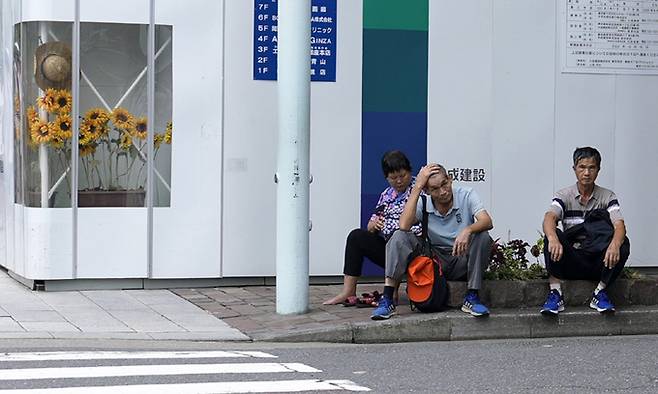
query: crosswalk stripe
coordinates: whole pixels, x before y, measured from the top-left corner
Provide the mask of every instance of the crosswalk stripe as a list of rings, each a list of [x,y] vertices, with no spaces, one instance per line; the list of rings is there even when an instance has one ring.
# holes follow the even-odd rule
[[[74,378],[133,376],[216,374],[241,373],[273,373],[296,372],[322,372],[322,371],[300,363],[224,363],[220,364],[191,364],[157,365],[114,366],[82,367],[38,368],[0,370],[0,380],[45,379]]]
[[[186,351],[164,352],[153,351],[141,352],[117,351],[101,351],[99,352],[54,352],[10,353],[0,353],[0,362],[7,361],[46,361],[69,360],[131,359],[148,359],[201,358],[243,358],[247,357],[256,358],[277,358],[277,356],[262,352],[256,351]]]
[[[371,391],[366,387],[359,386],[348,380],[313,380],[265,381],[235,382],[192,383],[174,384],[134,385],[104,386],[71,387],[36,389],[22,389],[0,390],[1,394],[114,394],[118,393],[125,394],[174,394],[227,393],[263,393],[340,390],[353,391]]]

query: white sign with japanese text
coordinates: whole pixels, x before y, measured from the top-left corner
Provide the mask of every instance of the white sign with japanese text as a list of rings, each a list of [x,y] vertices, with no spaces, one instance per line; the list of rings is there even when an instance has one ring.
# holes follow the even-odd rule
[[[561,21],[561,34],[562,72],[585,73],[658,74],[658,0],[562,0]]]

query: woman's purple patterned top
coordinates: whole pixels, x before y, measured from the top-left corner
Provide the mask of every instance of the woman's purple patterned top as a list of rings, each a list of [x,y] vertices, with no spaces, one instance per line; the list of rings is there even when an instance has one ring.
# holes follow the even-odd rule
[[[385,220],[385,226],[379,233],[384,239],[388,240],[392,235],[395,230],[399,229],[399,220],[411,190],[415,183],[415,176],[410,184],[404,192],[399,193],[392,187],[386,188],[381,194],[373,214],[369,220],[375,220],[377,216],[383,216]],[[421,228],[420,223],[411,227],[411,229],[416,235],[421,236]]]

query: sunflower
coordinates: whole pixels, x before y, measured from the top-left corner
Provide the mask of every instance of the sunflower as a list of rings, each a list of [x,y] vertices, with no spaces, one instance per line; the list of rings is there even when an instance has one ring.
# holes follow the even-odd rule
[[[96,130],[97,136],[104,136],[108,134],[109,130],[109,128],[107,122],[106,122],[96,126]]]
[[[118,128],[123,129],[130,130],[134,128],[134,123],[135,123],[133,115],[129,112],[123,108],[120,107],[113,110],[111,115],[111,119],[114,124]]]
[[[36,110],[34,106],[29,106],[26,111],[26,115],[28,123],[28,126],[31,127],[31,125],[39,121],[40,119],[39,115]]]
[[[98,125],[106,124],[110,117],[108,113],[104,109],[98,108],[93,108],[88,110],[85,114],[85,119]]]
[[[49,142],[49,145],[57,149],[63,149],[65,146],[65,140],[58,135],[54,134]]]
[[[60,90],[56,91],[56,95],[54,97],[54,107],[61,113],[70,113],[72,104],[72,99],[71,95],[69,91],[65,89]]]
[[[78,143],[81,145],[86,145],[90,144],[94,142],[96,138],[96,135],[92,133],[87,133],[81,130],[78,136]]]
[[[122,133],[120,143],[120,147],[125,150],[129,150],[132,145],[132,138],[130,134],[126,133]]]
[[[164,140],[166,144],[171,144],[172,140],[172,134],[173,126],[172,122],[168,122],[166,128],[164,136]]]
[[[53,131],[55,135],[62,139],[68,139],[72,137],[71,118],[69,114],[59,114],[53,123],[54,127],[53,126]]]
[[[160,146],[164,140],[165,136],[166,135],[162,134],[156,133],[154,137],[154,147],[155,149],[159,149]]]
[[[95,153],[97,144],[96,146],[95,142],[90,144],[79,144],[79,157],[83,157],[91,155]]]
[[[55,101],[57,94],[57,90],[50,88],[45,91],[43,96],[38,97],[36,101],[38,106],[42,109],[48,112],[56,112],[57,108]]]
[[[85,118],[80,125],[80,135],[84,135],[85,137],[89,137],[93,139],[97,138],[100,134],[101,129],[96,123]]]
[[[145,117],[141,117],[137,119],[136,119],[133,131],[133,136],[134,136],[140,139],[146,139],[147,137],[147,118]]]
[[[52,139],[53,134],[51,128],[52,124],[40,120],[32,124],[30,128],[31,134],[31,138],[34,143],[37,144],[48,142]]]

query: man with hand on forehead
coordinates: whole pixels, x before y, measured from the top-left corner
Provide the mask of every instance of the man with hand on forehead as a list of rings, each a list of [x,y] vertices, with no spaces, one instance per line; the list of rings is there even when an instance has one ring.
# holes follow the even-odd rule
[[[432,249],[442,264],[443,272],[447,280],[468,280],[468,288],[461,310],[474,316],[482,316],[490,314],[488,308],[480,301],[478,292],[481,287],[484,273],[490,261],[492,240],[488,233],[493,227],[492,220],[476,192],[471,188],[454,186],[444,167],[438,164],[433,163],[425,166],[419,172],[404,209],[400,217],[400,229],[393,234],[386,246],[385,281],[384,294],[372,316],[372,320],[383,320],[394,316],[396,307],[393,300],[393,293],[406,271],[408,263],[417,255],[422,241],[410,230],[413,225],[422,221],[423,213],[423,205],[420,196],[423,191],[427,194],[428,232],[432,245]]]

